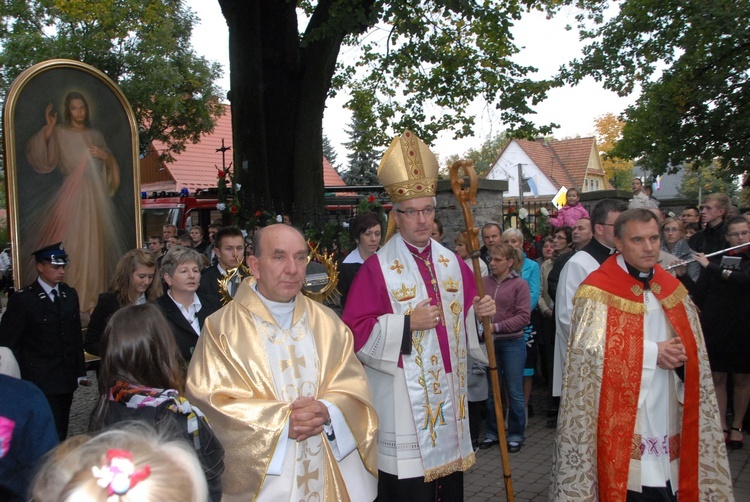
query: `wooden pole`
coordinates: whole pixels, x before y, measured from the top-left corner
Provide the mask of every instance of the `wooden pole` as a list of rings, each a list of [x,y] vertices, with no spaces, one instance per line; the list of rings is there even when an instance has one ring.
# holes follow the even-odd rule
[[[467,244],[467,249],[472,260],[473,270],[478,294],[480,298],[485,295],[481,277],[478,231],[474,224],[471,205],[476,205],[477,179],[472,160],[458,160],[450,168],[450,178],[452,190],[461,207],[466,225],[465,233]],[[496,415],[500,450],[506,493],[506,501],[512,502],[514,497],[505,430],[498,371],[490,321],[489,317],[483,317],[482,319],[494,398],[494,403]],[[469,179],[469,187],[464,187],[464,178],[459,176],[460,169]]]

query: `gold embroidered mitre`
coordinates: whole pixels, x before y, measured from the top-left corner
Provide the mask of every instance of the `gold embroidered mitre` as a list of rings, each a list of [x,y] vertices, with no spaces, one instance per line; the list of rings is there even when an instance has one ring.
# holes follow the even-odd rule
[[[420,197],[434,197],[436,190],[439,164],[435,156],[429,149],[426,144],[410,131],[406,130],[401,136],[395,138],[381,160],[378,170],[378,176],[386,191],[393,202],[397,202]]]

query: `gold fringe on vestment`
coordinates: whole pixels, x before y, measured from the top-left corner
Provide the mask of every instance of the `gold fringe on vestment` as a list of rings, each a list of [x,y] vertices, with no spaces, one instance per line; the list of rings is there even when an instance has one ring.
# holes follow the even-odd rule
[[[584,284],[580,286],[573,300],[574,304],[577,298],[590,299],[606,305],[631,314],[642,315],[646,313],[646,306],[641,302],[631,301],[604,291],[594,286]]]
[[[688,293],[684,285],[680,284],[674,292],[665,298],[660,300],[662,305],[667,309],[672,309],[681,304],[684,299]]]
[[[436,468],[425,471],[425,483],[427,483],[456,472],[464,472],[474,465],[476,460],[475,454],[473,451],[471,454],[464,458],[453,461]]]

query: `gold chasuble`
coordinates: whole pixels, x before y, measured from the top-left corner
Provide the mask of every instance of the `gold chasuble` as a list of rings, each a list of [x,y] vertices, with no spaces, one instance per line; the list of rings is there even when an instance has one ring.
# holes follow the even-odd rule
[[[207,319],[188,371],[187,396],[204,412],[225,449],[225,470],[221,480],[225,500],[252,500],[258,497],[275,450],[286,447],[289,438],[281,436],[289,417],[291,404],[298,396],[307,396],[333,404],[341,411],[358,447],[350,455],[358,455],[369,476],[377,477],[376,452],[377,417],[372,405],[363,368],[353,353],[353,335],[333,312],[300,294],[296,296],[291,329],[283,331],[253,289],[254,280],[249,279],[242,282],[232,302]],[[293,455],[294,472],[284,472],[281,476],[288,476],[294,500],[338,501],[356,499],[357,493],[348,494],[341,468],[324,433],[294,444],[296,448],[286,453]],[[311,335],[315,353],[299,353],[297,341]],[[269,350],[269,345],[278,345],[278,350]],[[284,391],[277,391],[281,382]]]
[[[639,403],[644,356],[644,320],[647,311],[643,285],[618,265],[617,256],[612,256],[585,280],[576,293],[555,444],[549,501],[626,501],[627,490],[641,491],[641,462],[642,448]],[[657,265],[650,286],[649,301],[658,301],[670,327],[683,342],[688,360],[684,366],[684,395],[681,400],[677,388],[683,388],[675,372],[670,372],[667,396],[669,413],[668,450],[672,482],[680,501],[733,501],[732,486],[709,363],[696,309],[682,284]]]

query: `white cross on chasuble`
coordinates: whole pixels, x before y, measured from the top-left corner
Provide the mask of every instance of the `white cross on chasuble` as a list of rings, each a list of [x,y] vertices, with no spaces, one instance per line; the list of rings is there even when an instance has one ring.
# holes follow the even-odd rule
[[[282,401],[293,402],[299,397],[316,397],[318,384],[319,366],[315,343],[307,321],[307,313],[289,329],[282,329],[253,314],[253,320],[264,343],[274,381],[277,397]],[[325,455],[322,435],[317,435],[300,442],[295,442],[295,454],[286,456],[281,478],[287,478],[293,467],[294,477],[290,500],[298,501],[325,500]],[[281,438],[277,448],[285,447],[284,442],[289,438]]]

